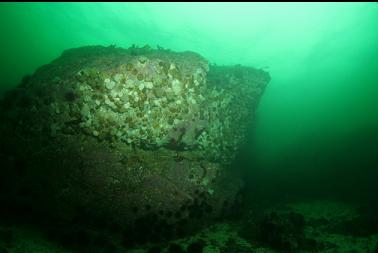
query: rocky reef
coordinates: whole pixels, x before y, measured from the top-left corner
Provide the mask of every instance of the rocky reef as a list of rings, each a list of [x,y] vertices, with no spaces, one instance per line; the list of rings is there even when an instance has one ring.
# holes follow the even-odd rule
[[[148,240],[160,240],[189,232],[227,213],[238,201],[238,194],[243,184],[240,174],[231,165],[244,141],[249,127],[253,124],[253,116],[259,100],[270,78],[267,72],[249,67],[211,65],[201,56],[192,52],[173,52],[169,50],[133,46],[127,49],[113,47],[89,46],[64,51],[60,57],[48,64],[41,67],[32,75],[24,78],[21,84],[7,93],[0,103],[0,157],[4,165],[0,179],[2,208],[1,212],[37,215],[52,222],[89,226],[102,226],[108,230],[122,231],[126,245]]]

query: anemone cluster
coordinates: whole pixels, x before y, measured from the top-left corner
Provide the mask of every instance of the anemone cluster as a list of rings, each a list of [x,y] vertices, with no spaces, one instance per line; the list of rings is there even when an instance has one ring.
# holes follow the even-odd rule
[[[82,99],[78,104],[78,111],[80,115],[80,129],[85,133],[92,135],[97,138],[113,141],[121,141],[141,147],[157,148],[171,141],[179,141],[179,137],[170,139],[170,130],[177,128],[185,122],[194,122],[205,118],[201,115],[200,106],[205,100],[201,93],[203,93],[205,72],[204,68],[198,68],[192,76],[184,76],[176,64],[143,57],[138,57],[126,64],[122,64],[115,70],[109,72],[85,71],[80,71],[77,75],[78,80],[76,92]],[[189,140],[182,144],[191,144]],[[184,134],[186,129],[179,129]]]

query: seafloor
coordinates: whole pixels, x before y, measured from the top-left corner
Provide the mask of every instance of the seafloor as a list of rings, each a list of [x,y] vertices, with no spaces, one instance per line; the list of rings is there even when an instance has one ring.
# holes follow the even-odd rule
[[[75,243],[92,244],[91,252],[95,252],[164,253],[178,253],[183,252],[194,253],[198,252],[211,253],[253,253],[296,252],[346,253],[378,253],[378,238],[377,221],[371,208],[351,205],[346,203],[328,200],[312,201],[299,201],[273,206],[268,204],[243,207],[249,212],[244,212],[239,218],[217,223],[191,236],[171,241],[154,244],[142,245],[131,250],[126,250],[117,237],[109,234],[102,234],[90,241],[83,238]],[[78,252],[66,249],[62,243],[59,244],[49,239],[36,229],[30,226],[9,224],[3,221],[0,230],[0,253],[10,252],[15,253],[59,253]]]

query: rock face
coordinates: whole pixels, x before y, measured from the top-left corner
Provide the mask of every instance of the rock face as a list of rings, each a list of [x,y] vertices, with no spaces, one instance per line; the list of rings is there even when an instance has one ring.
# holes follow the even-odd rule
[[[179,233],[179,229],[190,226],[194,227],[221,216],[232,206],[242,185],[242,181],[237,171],[229,168],[245,138],[248,127],[253,123],[253,113],[270,78],[266,72],[247,67],[210,66],[204,58],[193,52],[176,53],[168,50],[132,47],[128,49],[110,47],[92,46],[68,50],[50,64],[44,65],[3,98],[0,108],[0,156],[6,165],[2,176],[4,188],[10,202],[21,202],[37,213],[69,222],[88,222],[101,220],[109,226],[114,225],[126,229],[148,228],[161,236]]]

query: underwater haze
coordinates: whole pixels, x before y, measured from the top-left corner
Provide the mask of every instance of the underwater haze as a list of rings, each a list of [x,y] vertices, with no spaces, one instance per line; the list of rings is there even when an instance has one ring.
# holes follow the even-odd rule
[[[186,51],[196,52],[216,66],[237,65],[252,67],[269,73],[270,79],[259,102],[253,121],[249,127],[248,140],[233,165],[242,169],[246,180],[244,195],[248,202],[243,208],[254,210],[258,202],[270,207],[278,203],[286,204],[295,201],[304,201],[289,207],[303,215],[306,222],[323,219],[338,220],[336,213],[348,214],[343,218],[356,223],[346,225],[342,222],[324,225],[329,229],[313,240],[324,244],[315,243],[317,251],[310,251],[308,241],[301,235],[294,239],[263,239],[261,245],[267,245],[281,252],[297,252],[299,245],[309,252],[378,252],[378,217],[373,213],[378,210],[378,64],[378,4],[373,2],[363,3],[0,3],[0,97],[19,85],[25,75],[32,75],[39,67],[56,59],[67,49],[97,45],[128,48],[134,45],[168,49],[179,52]],[[280,214],[269,216],[279,228],[297,219]],[[364,220],[353,221],[356,214],[354,205],[367,207],[370,216]],[[355,244],[347,244],[341,235],[360,237]],[[249,229],[241,229],[240,234],[248,239],[253,233]],[[187,252],[197,252],[194,244],[186,248]],[[328,210],[328,214],[320,215],[320,211],[314,216],[314,210]],[[340,247],[334,251],[326,251],[331,244]],[[368,246],[365,240],[363,236],[372,236]],[[233,228],[221,227],[223,234]],[[344,206],[344,202],[352,204],[353,208]],[[241,252],[245,251],[230,251],[230,246],[225,252]],[[299,233],[285,230],[288,234]],[[256,243],[254,236],[249,242]],[[340,233],[332,238],[331,233]],[[182,251],[171,249],[178,253]]]
[[[377,58],[378,52],[378,4],[372,3],[154,3],[2,3],[0,10],[2,40],[0,46],[2,58],[1,67],[1,91],[7,90],[19,83],[25,74],[32,74],[36,68],[58,57],[63,50],[84,45],[115,45],[128,48],[131,44],[158,46],[178,51],[189,50],[197,52],[216,64],[239,64],[263,68],[271,73],[272,80],[260,104],[256,133],[261,157],[279,154],[303,138],[316,135],[322,138],[327,135],[341,134],[378,124],[378,118],[376,112],[378,91],[376,73],[378,66]]]

